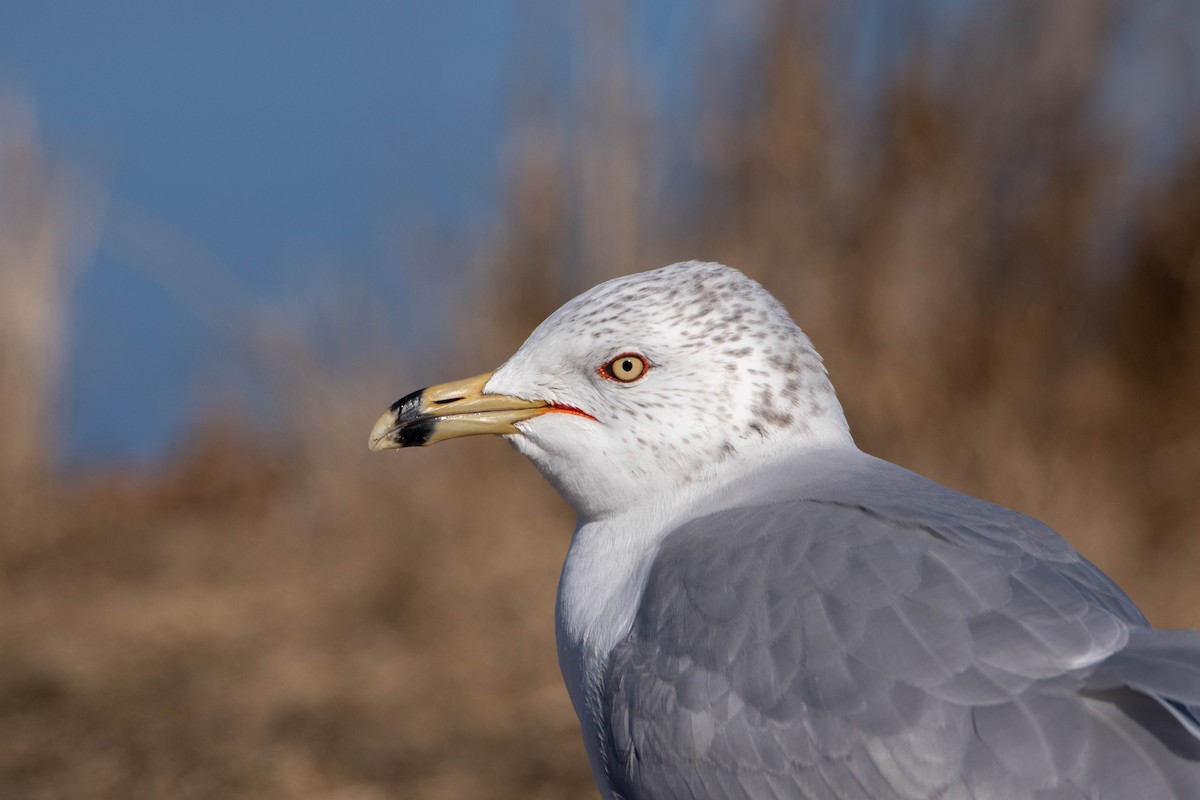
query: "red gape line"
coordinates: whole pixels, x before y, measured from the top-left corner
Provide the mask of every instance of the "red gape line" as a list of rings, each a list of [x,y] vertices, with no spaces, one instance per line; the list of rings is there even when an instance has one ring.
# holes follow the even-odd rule
[[[552,403],[547,407],[551,411],[572,414],[586,418],[595,421],[599,422],[595,417],[577,408],[570,406],[556,403]]]

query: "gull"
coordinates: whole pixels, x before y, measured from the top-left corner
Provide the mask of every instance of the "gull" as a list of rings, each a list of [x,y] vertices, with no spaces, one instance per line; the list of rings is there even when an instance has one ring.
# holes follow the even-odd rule
[[[561,574],[555,615],[558,657],[595,778],[605,799],[758,798],[1041,800],[1200,798],[1200,631],[1154,629],[1120,588],[1046,525],[1016,512],[963,495],[858,450],[820,356],[783,306],[757,282],[722,264],[686,262],[605,282],[568,302],[539,325],[510,359],[490,374],[415,391],[390,406],[369,434],[371,450],[416,446],[474,434],[500,434],[531,460],[579,516]]]

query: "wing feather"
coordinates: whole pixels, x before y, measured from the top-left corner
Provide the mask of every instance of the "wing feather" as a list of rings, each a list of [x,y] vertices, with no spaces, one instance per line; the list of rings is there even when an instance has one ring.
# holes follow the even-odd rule
[[[876,461],[873,475],[828,481],[822,491],[775,505],[732,509],[689,522],[668,536],[653,564],[631,632],[610,654],[605,675],[603,717],[610,782],[622,798],[981,798],[1048,799],[1101,796],[1160,798],[1200,797],[1200,742],[1181,721],[1200,708],[1200,636],[1151,631],[1129,598],[1052,531],[1027,517],[949,491],[895,467]]]

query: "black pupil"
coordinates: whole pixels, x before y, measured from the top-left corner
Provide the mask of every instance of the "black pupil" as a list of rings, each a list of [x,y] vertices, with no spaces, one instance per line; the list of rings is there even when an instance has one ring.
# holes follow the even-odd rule
[[[631,360],[627,359],[622,362],[622,367],[623,371],[629,372],[633,370],[633,365]]]

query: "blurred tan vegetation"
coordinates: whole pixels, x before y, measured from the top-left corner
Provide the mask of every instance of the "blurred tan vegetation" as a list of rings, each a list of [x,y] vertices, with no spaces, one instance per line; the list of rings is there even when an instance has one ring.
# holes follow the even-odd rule
[[[159,468],[63,473],[51,469],[72,221],[29,121],[0,120],[0,798],[555,798],[596,796],[554,656],[552,598],[573,517],[535,472],[499,442],[475,439],[389,457],[365,453],[365,435],[377,412],[410,388],[495,367],[553,307],[600,279],[697,256],[744,269],[782,298],[825,356],[860,446],[952,486],[1045,519],[1118,580],[1158,625],[1200,627],[1200,163],[1194,15],[1185,4],[1086,3],[975,3],[950,26],[917,3],[890,14],[887,60],[874,81],[848,74],[846,7],[836,4],[774,5],[737,37],[713,37],[694,88],[696,110],[683,122],[658,116],[647,102],[615,6],[590,5],[582,82],[565,108],[539,86],[535,64],[514,115],[511,159],[493,233],[477,244],[452,291],[435,288],[454,248],[429,247],[414,284],[457,296],[440,337],[450,344],[415,375],[413,355],[352,291],[321,315],[253,314],[227,329],[267,388],[269,413],[222,398]],[[1160,77],[1112,96],[1113,70],[1127,31],[1152,24]],[[1165,167],[1143,164],[1136,145],[1168,122],[1153,116],[1130,128],[1140,92],[1164,95],[1180,139]]]

